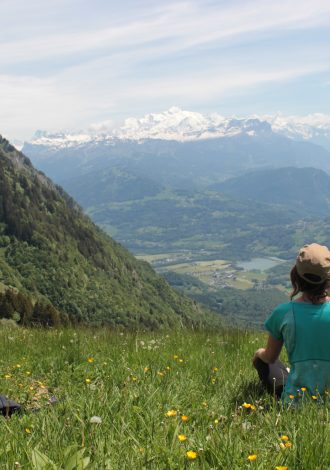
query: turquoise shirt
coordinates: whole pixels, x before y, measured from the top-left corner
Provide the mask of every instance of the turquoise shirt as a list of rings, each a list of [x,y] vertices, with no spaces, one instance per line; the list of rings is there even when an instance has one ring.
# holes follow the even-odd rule
[[[283,341],[286,348],[291,369],[282,396],[284,399],[290,395],[298,396],[302,395],[301,388],[306,387],[308,393],[312,395],[323,394],[326,390],[330,390],[330,301],[315,305],[310,303],[292,301],[287,303],[278,305],[271,314],[265,323],[265,327],[270,334],[278,340]]]

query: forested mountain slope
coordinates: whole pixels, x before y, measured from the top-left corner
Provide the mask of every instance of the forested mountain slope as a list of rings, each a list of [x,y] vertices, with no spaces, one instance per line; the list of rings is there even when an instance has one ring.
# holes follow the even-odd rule
[[[98,229],[67,194],[41,173],[35,170],[28,159],[0,137],[0,316],[14,318],[21,322],[51,324],[68,321],[80,321],[132,327],[156,328],[165,326],[200,324],[211,319],[195,303],[177,293],[145,263],[136,260],[129,252]]]

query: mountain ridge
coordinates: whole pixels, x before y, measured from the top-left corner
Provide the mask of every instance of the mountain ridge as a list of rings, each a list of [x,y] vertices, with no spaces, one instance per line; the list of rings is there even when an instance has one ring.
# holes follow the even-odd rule
[[[248,199],[264,203],[280,204],[286,206],[299,210],[302,216],[328,216],[330,208],[330,175],[319,169],[307,167],[308,168],[285,167],[276,169],[260,169],[256,171],[250,171],[240,176],[229,179],[223,182],[211,185],[210,189],[241,199],[245,201]]]

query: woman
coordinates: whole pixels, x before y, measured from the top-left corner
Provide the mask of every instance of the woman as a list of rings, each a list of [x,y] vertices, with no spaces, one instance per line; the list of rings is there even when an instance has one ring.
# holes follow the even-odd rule
[[[330,297],[327,292],[330,287],[330,252],[327,247],[313,243],[300,249],[295,265],[291,271],[291,281],[293,290],[291,296],[291,301],[277,306],[266,321],[265,326],[269,334],[267,346],[257,350],[253,359],[253,363],[263,383],[278,396],[283,389],[282,398],[286,400],[292,400],[309,393],[314,399],[330,389]],[[290,365],[290,370],[277,360],[284,344],[286,348]],[[293,299],[298,293],[302,294],[297,298]]]

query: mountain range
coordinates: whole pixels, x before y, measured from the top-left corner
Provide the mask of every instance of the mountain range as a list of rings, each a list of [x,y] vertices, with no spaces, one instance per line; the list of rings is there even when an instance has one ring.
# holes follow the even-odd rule
[[[182,110],[177,107],[173,107],[166,111],[158,113],[150,113],[141,118],[127,118],[122,127],[116,128],[109,125],[109,121],[92,125],[86,132],[66,132],[52,133],[45,131],[37,131],[30,144],[58,148],[73,147],[107,142],[110,146],[116,139],[125,140],[135,140],[152,139],[186,141],[223,137],[228,137],[240,134],[244,134],[252,136],[265,129],[296,140],[308,141],[322,145],[330,150],[330,115],[318,113],[302,116],[285,116],[281,114],[244,117],[225,117],[217,113],[206,115],[200,113]]]
[[[152,253],[185,250],[205,250],[215,256],[245,257],[268,254],[290,257],[300,241],[305,241],[305,235],[316,236],[309,220],[328,216],[329,197],[330,152],[324,147],[313,142],[313,139],[326,138],[329,132],[328,117],[324,115],[315,115],[299,120],[277,116],[267,121],[256,118],[234,119],[213,115],[209,117],[174,108],[163,113],[151,114],[139,119],[128,119],[120,130],[109,132],[101,125],[93,129],[94,134],[75,135],[38,133],[33,141],[24,145],[24,150],[38,169],[43,171],[75,198],[96,223],[135,253]],[[309,230],[300,236],[300,220],[307,217]],[[299,135],[299,141],[291,138]]]
[[[71,180],[86,176],[96,171],[116,168],[120,171],[130,172],[137,176],[150,179],[156,183],[178,189],[205,188],[211,184],[239,175],[251,170],[265,168],[277,168],[286,166],[303,167],[315,167],[330,172],[330,153],[322,147],[310,142],[296,141],[273,132],[269,124],[258,122],[254,127],[254,134],[241,133],[223,137],[190,141],[162,140],[155,139],[133,140],[120,139],[89,142],[75,146],[58,147],[41,144],[25,144],[23,150],[37,168],[44,172],[56,182],[60,184],[70,193]]]

